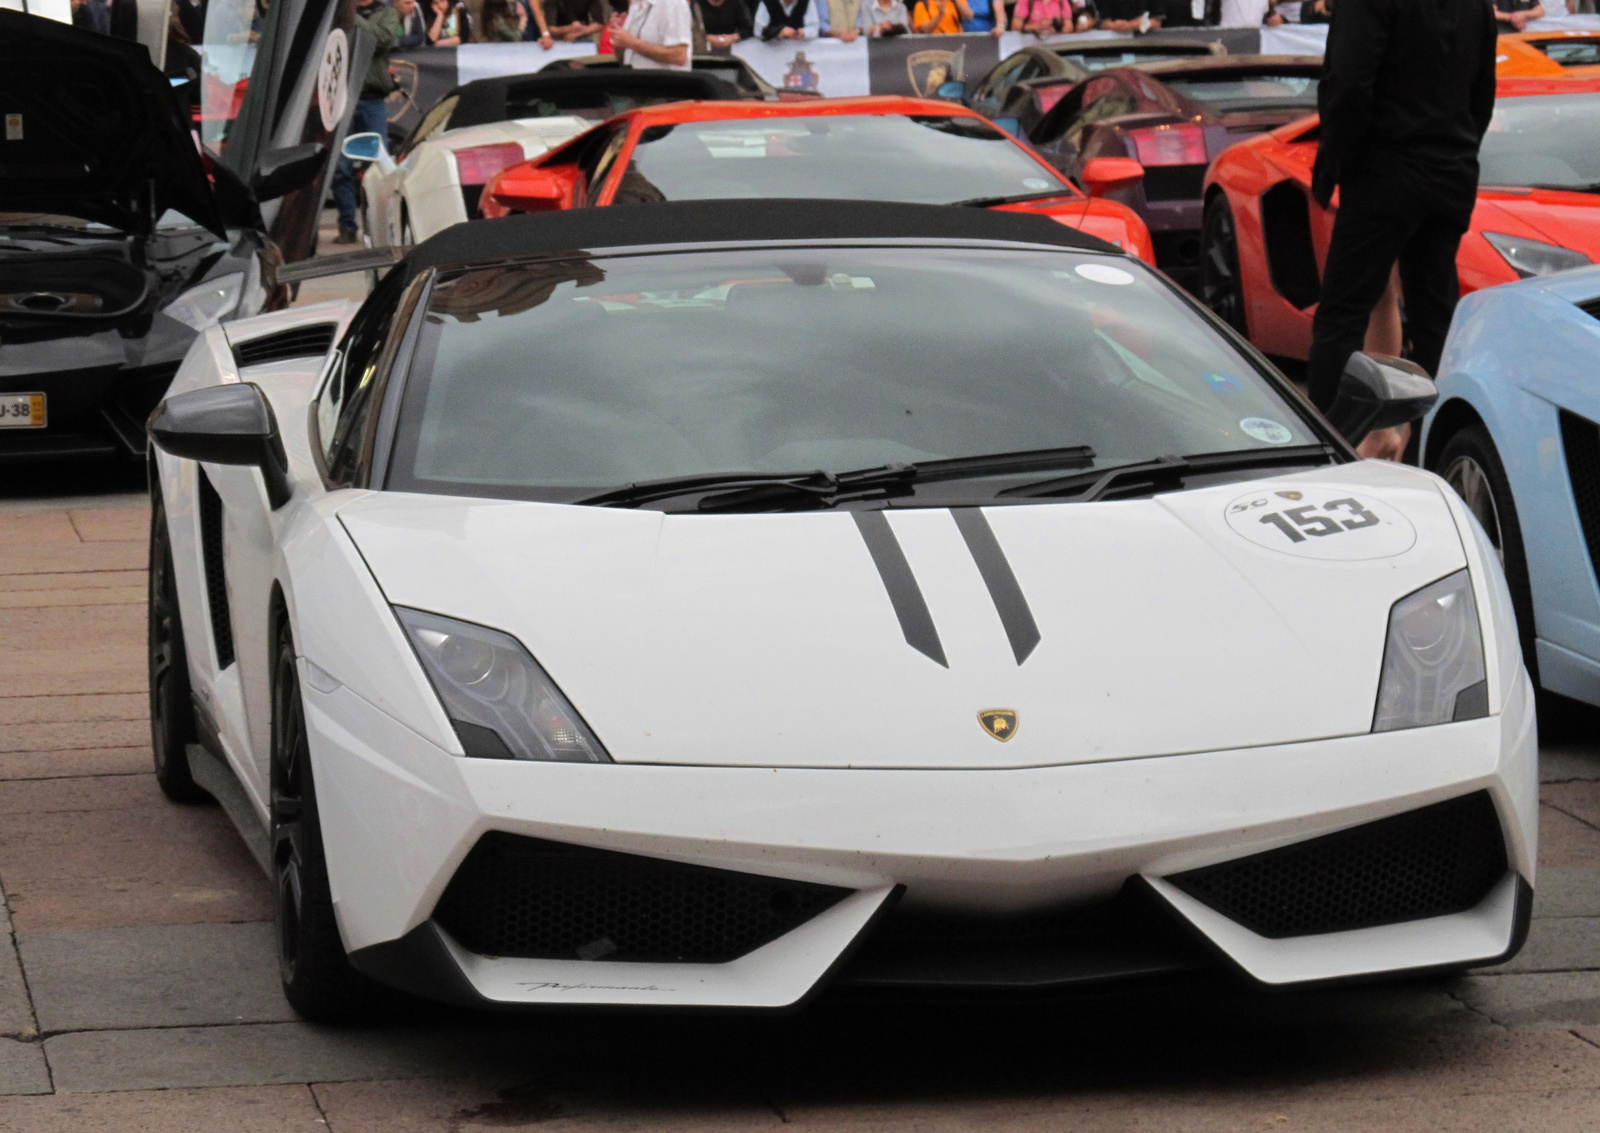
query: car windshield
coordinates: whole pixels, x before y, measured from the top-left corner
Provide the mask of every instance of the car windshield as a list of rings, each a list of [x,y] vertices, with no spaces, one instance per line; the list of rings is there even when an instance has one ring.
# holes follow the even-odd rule
[[[641,135],[617,197],[618,203],[761,197],[877,200],[935,204],[1072,189],[1060,178],[983,119],[967,116],[860,115],[776,116],[649,127]]]
[[[1253,73],[1245,75],[1220,73],[1162,77],[1162,82],[1180,95],[1228,111],[1302,106],[1312,110],[1316,107],[1319,81],[1314,75],[1294,74]]]
[[[1554,39],[1556,40],[1539,41],[1534,44],[1551,59],[1563,67],[1593,66],[1600,65],[1600,39]]]
[[[1089,50],[1057,51],[1058,57],[1087,71],[1096,71],[1110,68],[1182,58],[1210,53],[1206,51],[1184,51],[1179,49],[1163,48],[1158,50],[1144,51],[1126,49],[1093,51]]]
[[[571,89],[552,88],[546,84],[533,87],[511,88],[507,93],[506,118],[510,120],[570,116],[598,122],[635,108],[683,100],[685,96],[682,92],[651,92],[623,89],[608,90],[591,87]]]
[[[1600,184],[1600,92],[1503,98],[1498,101],[1480,149],[1480,183],[1489,186],[1534,186],[1592,188]]]
[[[693,475],[858,470],[882,465],[1088,445],[1094,451],[1077,468],[1106,468],[1165,456],[1263,450],[1322,441],[1285,397],[1163,282],[1132,259],[1069,251],[902,246],[789,248],[566,259],[466,270],[438,279],[407,381],[386,486],[397,490],[569,501],[630,483]],[[961,488],[989,499],[1002,486],[991,480]]]

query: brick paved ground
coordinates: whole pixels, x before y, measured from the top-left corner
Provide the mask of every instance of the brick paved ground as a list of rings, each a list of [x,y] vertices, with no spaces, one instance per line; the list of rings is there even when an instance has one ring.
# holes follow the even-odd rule
[[[230,1133],[399,1133],[523,1128],[692,1131],[798,1126],[818,1130],[1493,1130],[1600,1130],[1600,735],[1594,714],[1572,713],[1545,735],[1541,870],[1530,946],[1507,968],[1463,978],[1294,994],[1262,994],[1227,985],[1158,989],[1034,1006],[828,1006],[789,1018],[552,1015],[532,1020],[441,1014],[356,1033],[298,1023],[280,998],[269,936],[269,887],[218,808],[166,803],[150,776],[144,670],[145,508],[138,473],[59,471],[0,480],[0,678],[0,1096],[0,1132],[214,1130]]]

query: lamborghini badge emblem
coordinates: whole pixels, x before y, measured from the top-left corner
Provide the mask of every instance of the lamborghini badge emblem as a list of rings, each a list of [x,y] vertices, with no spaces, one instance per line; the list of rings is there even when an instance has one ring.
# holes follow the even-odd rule
[[[1013,710],[1005,709],[989,709],[978,711],[978,720],[983,729],[994,738],[1002,742],[1008,741],[1016,732],[1018,725],[1017,713]]]

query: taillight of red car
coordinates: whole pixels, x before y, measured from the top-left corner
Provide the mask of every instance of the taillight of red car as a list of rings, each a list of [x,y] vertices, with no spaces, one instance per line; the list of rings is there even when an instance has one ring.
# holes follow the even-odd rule
[[[1125,129],[1124,134],[1134,147],[1135,155],[1141,164],[1146,166],[1203,165],[1208,161],[1203,127],[1188,123]]]
[[[461,186],[481,186],[501,170],[525,159],[522,147],[516,143],[500,143],[465,148],[453,151]]]

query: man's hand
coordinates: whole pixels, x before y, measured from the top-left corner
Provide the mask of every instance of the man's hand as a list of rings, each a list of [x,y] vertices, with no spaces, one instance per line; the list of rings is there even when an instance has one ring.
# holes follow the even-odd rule
[[[554,39],[549,31],[542,32],[537,41],[542,48],[548,50],[552,48],[554,43]]]
[[[802,30],[786,26],[780,30],[778,38],[787,39],[801,39],[806,38]]]
[[[853,42],[860,34],[860,29],[853,27],[849,27],[835,34],[843,42]]]
[[[1373,459],[1395,461],[1401,460],[1411,435],[1411,426],[1406,424],[1397,427],[1378,430],[1368,433],[1357,447],[1358,455],[1365,459]]]
[[[611,33],[611,40],[615,53],[619,54],[624,51],[634,49],[640,41],[625,30],[622,24],[618,23],[613,26]]]

